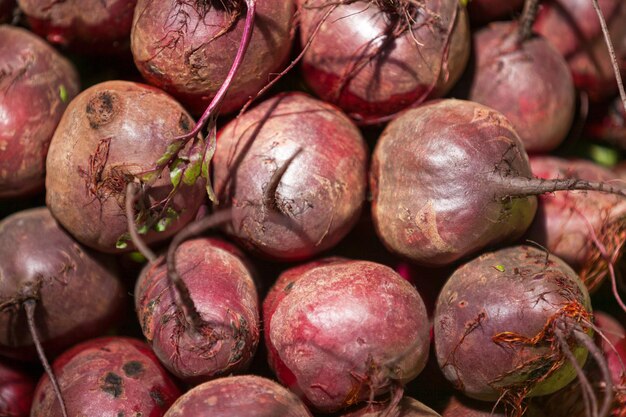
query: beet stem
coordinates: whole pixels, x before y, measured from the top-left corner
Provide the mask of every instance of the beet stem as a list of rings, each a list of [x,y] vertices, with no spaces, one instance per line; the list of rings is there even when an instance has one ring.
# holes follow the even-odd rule
[[[574,368],[579,379],[580,386],[583,394],[583,398],[585,405],[586,413],[588,417],[598,417],[597,399],[592,386],[574,355],[570,349],[566,338],[563,334],[563,331],[559,329],[555,329],[555,335],[559,341],[560,349],[570,362]],[[559,327],[565,327],[563,324]]]
[[[190,325],[196,330],[200,329],[205,322],[201,317],[190,294],[189,290],[177,271],[175,260],[176,250],[184,241],[201,233],[208,229],[216,227],[231,220],[233,211],[225,209],[214,213],[191,223],[176,234],[168,248],[166,259],[167,270],[170,283],[175,290],[175,294],[174,298],[177,309],[182,312]]]
[[[525,0],[524,7],[520,21],[517,37],[518,42],[521,43],[529,39],[532,35],[532,27],[534,23],[538,10],[539,0]]]
[[[499,176],[495,178],[495,182],[501,185],[498,196],[503,197],[525,197],[559,191],[596,191],[608,193],[626,197],[626,189],[622,186],[613,186],[603,182],[596,182],[573,178],[561,179],[552,179],[548,180],[539,178],[511,177],[503,177]]]
[[[380,417],[394,417],[398,416],[399,412],[399,404],[403,397],[404,393],[404,388],[399,381],[394,380],[392,383],[391,396],[390,401],[388,405]]]
[[[598,365],[602,373],[605,386],[604,385],[605,392],[603,404],[598,414],[599,417],[606,417],[609,413],[613,402],[614,394],[614,389],[610,371],[603,353],[595,344],[591,338],[583,331],[578,327],[573,330],[573,334],[577,341],[583,344],[591,354]]]
[[[24,308],[26,313],[29,330],[37,351],[41,363],[51,382],[52,386],[60,405],[63,417],[68,417],[66,406],[64,402],[58,382],[48,361],[44,352],[43,347],[39,338],[35,322],[35,308],[38,302],[34,299],[31,298],[24,301]]]
[[[603,34],[610,56],[614,72],[618,87],[621,100],[625,110],[626,110],[626,94],[620,72],[619,66],[616,55],[607,25],[599,5],[598,0],[592,0],[592,4],[600,22]]]
[[[193,129],[186,134],[174,138],[172,142],[182,141],[181,148],[185,144],[192,138],[198,135],[202,129],[212,117],[222,102],[228,90],[242,63],[250,42],[254,26],[256,11],[256,0],[246,0],[247,10],[242,37],[237,52],[236,56],[228,73],[224,81]]]
[[[128,227],[128,229],[132,242],[140,253],[151,263],[155,261],[157,257],[147,245],[138,233],[135,222],[134,207],[139,191],[139,185],[135,183],[131,182],[127,184],[125,205]]]

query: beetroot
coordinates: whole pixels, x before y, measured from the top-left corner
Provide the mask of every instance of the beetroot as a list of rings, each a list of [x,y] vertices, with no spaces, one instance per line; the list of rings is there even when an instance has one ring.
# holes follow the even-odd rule
[[[403,397],[398,406],[395,417],[442,417],[436,412],[420,402],[410,397]],[[385,403],[372,403],[358,410],[341,415],[341,417],[383,417],[388,405]]]
[[[307,417],[311,416],[307,409],[295,395],[271,380],[251,375],[222,378],[202,384],[189,391],[177,400],[175,404],[166,413],[165,417],[190,417],[201,416],[222,417]]]
[[[180,394],[179,390],[146,344],[138,340],[121,337],[110,337],[90,340],[75,346],[61,355],[53,364],[70,416],[140,416],[161,417]],[[44,376],[38,383],[30,417],[56,417],[61,416],[59,404],[54,395],[48,377]]]
[[[145,85],[122,81],[109,81],[94,86],[82,92],[68,107],[52,139],[47,160],[46,202],[55,217],[77,240],[100,251],[111,252],[130,250],[126,204],[127,195],[134,200],[134,221],[148,243],[163,241],[193,219],[204,198],[204,182],[191,174],[199,172],[202,155],[193,142],[160,176],[150,175],[151,163],[169,150],[167,139],[191,129],[193,123],[186,111],[173,99],[161,91]],[[129,184],[141,191],[133,198],[129,191]]]
[[[3,25],[0,29],[0,112],[0,181],[0,198],[19,197],[43,190],[46,153],[54,131],[68,103],[79,91],[79,82],[77,73],[72,64],[41,39],[24,29]]]
[[[195,328],[183,311],[177,309],[167,274],[166,264],[146,265],[136,285],[135,296],[136,310],[145,336],[162,363],[175,375],[186,382],[195,384],[212,378],[246,370],[255,352],[260,337],[259,308],[256,289],[249,270],[243,260],[241,253],[231,245],[217,239],[200,238],[184,242],[177,249],[176,266],[187,288],[196,310],[205,323],[199,328]]]
[[[546,194],[539,197],[539,210],[528,234],[528,238],[542,245],[549,251],[562,259],[575,269],[590,291],[595,290],[609,273],[608,262],[617,263],[623,251],[622,246],[626,237],[626,200],[617,196],[608,194],[598,194],[591,198],[586,192],[570,192],[566,193]],[[608,170],[589,161],[579,160],[569,160],[548,156],[530,157],[531,168],[534,175],[541,178],[579,178],[591,181],[610,181],[615,179],[615,174]],[[593,239],[598,238],[600,246]]]
[[[617,86],[609,54],[601,30],[600,23],[593,8],[592,0],[550,0],[544,2],[536,21],[534,27],[537,32],[549,40],[566,59],[571,70],[576,87],[585,91],[593,101],[599,101],[608,97],[617,92]],[[612,41],[616,49],[617,57],[622,60],[626,55],[626,27],[623,23],[626,16],[626,3],[621,0],[599,0],[600,10],[606,18]]]
[[[182,102],[194,113],[201,113],[211,101],[226,78],[231,64],[235,60],[247,20],[243,20],[244,1],[236,0],[223,1],[215,0],[196,2],[170,0],[160,1],[138,0],[131,35],[131,46],[135,63],[146,80],[172,94]],[[258,1],[254,21],[255,28],[240,69],[229,88],[220,111],[226,113],[236,110],[259,91],[268,81],[270,74],[278,70],[288,57],[292,41],[292,22],[294,7],[292,0]]]
[[[28,417],[30,410],[35,388],[35,382],[31,376],[23,370],[4,362],[0,362],[0,415],[7,417]]]
[[[378,235],[389,249],[418,263],[429,265],[446,265],[490,245],[513,241],[521,236],[530,225],[536,210],[536,194],[571,189],[596,189],[626,195],[624,187],[573,179],[543,180],[533,178],[527,156],[519,138],[509,121],[497,111],[473,102],[449,99],[426,104],[406,112],[387,125],[374,150],[370,179],[372,194],[372,214]]]
[[[133,13],[136,0],[66,0],[18,0],[18,4],[27,18],[28,23],[34,32],[45,38],[51,43],[73,51],[95,54],[112,53],[128,50],[130,42],[130,33]]]
[[[434,322],[435,347],[438,361],[446,377],[468,396],[487,401],[502,401],[519,414],[523,411],[521,402],[525,397],[550,394],[565,386],[577,376],[576,370],[585,360],[588,350],[593,348],[594,344],[587,334],[591,332],[590,305],[589,295],[583,283],[565,262],[536,248],[525,246],[517,246],[486,253],[458,268],[445,285],[439,297]],[[594,359],[601,360],[602,353],[594,349]]]
[[[470,20],[474,24],[482,24],[498,20],[508,20],[513,17],[515,13],[521,11],[524,0],[511,0],[507,1],[497,0],[472,0],[467,4]]]
[[[269,353],[269,362],[279,380],[317,409],[324,412],[336,411],[393,390],[395,398],[401,390],[401,386],[415,377],[424,367],[428,353],[428,321],[425,307],[417,291],[407,282],[388,267],[367,261],[352,261],[335,258],[304,265],[284,272],[270,291],[264,303],[265,338]]]
[[[34,314],[35,325],[39,330],[41,340],[47,353],[53,355],[80,341],[101,334],[119,315],[124,298],[125,290],[112,266],[112,260],[87,250],[72,239],[57,223],[46,208],[37,208],[16,213],[0,222],[0,314],[0,354],[7,357],[31,360],[36,359],[36,350],[28,325],[28,316]]]
[[[486,105],[502,113],[511,123],[520,137],[527,152],[545,152],[556,148],[565,138],[573,121],[575,110],[575,90],[568,66],[562,56],[543,37],[531,37],[525,39],[519,24],[515,22],[499,22],[482,29],[473,35],[473,42],[476,64],[468,98],[473,101]]]
[[[466,66],[469,56],[469,30],[465,8],[456,0],[431,0],[419,2],[405,0],[397,1],[386,0],[376,1],[371,0],[339,2],[324,0],[299,0],[300,24],[300,40],[303,45],[312,40],[303,57],[302,70],[305,80],[314,92],[324,100],[337,105],[358,122],[368,124],[389,120],[405,108],[418,105],[428,98],[439,97],[446,93],[458,79]]]
[[[304,259],[331,247],[344,237],[357,220],[365,198],[366,180],[367,149],[359,131],[351,121],[335,107],[300,93],[286,93],[267,100],[255,108],[229,123],[219,132],[217,148],[213,160],[215,189],[220,205],[232,208],[232,220],[225,230],[240,240],[244,246],[268,257],[286,260]]]

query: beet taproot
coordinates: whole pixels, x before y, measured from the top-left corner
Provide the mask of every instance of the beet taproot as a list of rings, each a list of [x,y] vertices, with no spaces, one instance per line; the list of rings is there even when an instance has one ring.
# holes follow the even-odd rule
[[[513,126],[502,114],[486,106],[468,101],[449,99],[425,104],[418,108],[407,111],[389,123],[378,140],[374,151],[370,173],[370,184],[372,195],[372,214],[378,236],[389,249],[418,263],[434,266],[449,264],[489,246],[515,241],[528,229],[536,212],[537,202],[535,195],[562,190],[584,189],[606,191],[626,196],[626,188],[617,184],[598,183],[577,179],[544,180],[533,177],[526,152]]]
[[[134,221],[147,243],[154,243],[168,238],[193,219],[205,196],[204,181],[199,175],[199,166],[203,157],[195,143],[184,149],[184,153],[160,174],[150,178],[151,163],[168,151],[168,138],[192,129],[193,122],[186,111],[172,97],[153,87],[125,81],[108,81],[94,86],[84,91],[71,102],[63,116],[50,145],[46,166],[46,203],[57,220],[80,242],[97,250],[110,253],[133,250],[133,245],[130,241],[126,205],[129,184],[136,186],[139,191],[134,206]]]
[[[138,416],[161,417],[181,394],[178,387],[159,362],[147,344],[135,339],[124,337],[106,337],[86,341],[73,347],[57,358],[53,364],[70,416]],[[62,415],[57,399],[53,394],[48,376],[44,376],[39,382],[36,389],[30,417],[58,417]]]
[[[626,199],[611,194],[598,194],[591,197],[586,192],[572,191],[574,192],[546,194],[539,197],[539,210],[526,237],[542,245],[551,253],[566,261],[579,275],[590,291],[594,291],[602,283],[609,273],[608,262],[616,263],[620,260],[626,235]],[[608,170],[590,161],[580,160],[570,160],[552,156],[537,156],[530,158],[531,168],[534,175],[540,178],[579,178],[592,181],[603,181],[610,182],[615,180],[615,174]]]
[[[246,375],[221,378],[200,385],[187,392],[176,401],[164,416],[167,417],[192,417],[204,415],[215,417],[311,417],[310,413],[297,396],[272,380],[252,375]]]
[[[213,182],[219,205],[232,209],[232,220],[225,229],[227,233],[237,238],[245,248],[270,258],[285,260],[304,259],[331,247],[344,237],[356,222],[365,199],[367,160],[367,148],[359,131],[352,121],[335,107],[301,93],[285,93],[267,100],[238,118],[231,121],[220,130],[213,162]]]
[[[269,362],[279,380],[316,409],[325,412],[337,411],[341,409],[392,391],[394,396],[402,390],[402,386],[417,376],[426,363],[429,345],[427,312],[420,296],[412,286],[389,267],[371,262],[330,258],[299,266],[282,274],[269,292],[264,302],[263,311],[264,328]]]
[[[64,0],[60,1],[38,0],[18,0],[19,5],[26,18],[31,30],[52,44],[74,52],[94,54],[109,54],[127,51],[130,45],[130,34],[133,15],[136,0]]]
[[[219,239],[197,238],[183,243],[177,248],[176,267],[187,288],[196,310],[203,320],[203,325],[197,329],[185,316],[186,312],[177,308],[167,274],[167,265],[160,263],[145,266],[136,284],[135,297],[136,310],[144,335],[160,360],[175,376],[188,383],[196,384],[221,376],[245,371],[251,362],[260,338],[259,303],[254,281],[242,254],[233,246]]]
[[[300,42],[303,46],[310,42],[302,59],[302,74],[305,81],[319,97],[342,108],[350,117],[363,124],[379,123],[391,119],[400,111],[418,105],[427,99],[444,95],[460,77],[468,61],[470,48],[469,28],[465,7],[455,0],[431,0],[419,2],[405,0],[359,1],[336,2],[325,0],[299,0],[300,26]]]
[[[54,132],[68,103],[79,91],[79,81],[77,72],[72,63],[56,51],[42,39],[24,29],[0,24],[0,75],[0,146],[0,198],[24,197],[42,190],[44,184],[45,162],[49,145]]]
[[[225,80],[233,62],[237,59],[243,59],[240,68],[229,87],[220,109],[221,113],[229,113],[238,109],[267,83],[270,75],[280,69],[287,59],[292,44],[294,4],[292,0],[267,0],[255,2],[232,0],[227,1],[213,0],[199,2],[170,0],[162,1],[139,0],[136,7],[131,34],[131,46],[136,66],[147,81],[177,97],[194,114],[201,114],[212,100]],[[249,21],[243,18],[244,5],[250,9],[249,3],[255,3],[254,28],[243,58],[236,58],[245,28]]]
[[[474,33],[473,38],[474,55],[476,60],[468,99],[486,105],[500,112],[509,120],[520,137],[526,151],[530,153],[545,152],[555,149],[566,137],[574,118],[576,101],[574,84],[567,63],[557,50],[544,38],[537,36],[524,37],[522,23],[514,22],[498,22],[490,25]]]
[[[444,286],[438,300],[434,321],[435,347],[438,361],[445,375],[457,388],[470,397],[487,401],[501,401],[519,415],[523,412],[522,400],[530,396],[546,395],[559,390],[576,378],[577,372],[594,345],[589,335],[592,331],[590,298],[585,286],[572,269],[560,259],[534,247],[526,246],[515,246],[483,254],[459,267]],[[595,360],[603,361],[601,352],[594,348],[592,352]]]

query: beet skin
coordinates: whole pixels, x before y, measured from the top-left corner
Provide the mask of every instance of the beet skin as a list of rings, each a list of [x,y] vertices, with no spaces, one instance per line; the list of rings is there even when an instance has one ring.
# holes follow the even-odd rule
[[[78,75],[73,65],[43,40],[26,30],[6,25],[0,25],[0,121],[0,198],[19,197],[43,190],[46,155],[51,139],[68,102],[79,92],[79,82]]]
[[[225,230],[233,235],[247,248],[268,257],[284,260],[304,259],[331,247],[344,237],[357,221],[366,196],[367,147],[359,131],[352,121],[336,107],[301,93],[285,93],[266,100],[255,108],[227,124],[219,133],[213,164],[214,185],[220,205],[232,208],[232,220]]]
[[[429,329],[427,313],[421,297],[411,285],[389,267],[366,261],[352,261],[333,258],[297,267],[282,274],[270,291],[264,303],[265,338],[269,353],[269,363],[280,381],[318,410],[325,412],[336,411],[379,395],[385,394],[415,378],[423,368],[428,357]]]
[[[500,400],[520,411],[520,401],[528,396],[546,395],[561,389],[576,377],[574,368],[564,354],[559,335],[563,336],[579,363],[584,363],[588,350],[573,333],[578,332],[591,341],[584,332],[590,332],[590,299],[585,286],[572,269],[561,260],[538,249],[527,246],[517,246],[486,253],[458,268],[445,285],[439,297],[434,320],[434,331],[437,359],[445,375],[457,388],[470,397],[488,401]]]
[[[114,262],[111,258],[91,252],[78,243],[61,228],[46,208],[38,208],[16,213],[4,219],[0,225],[0,323],[0,355],[34,361],[37,357],[33,340],[28,330],[27,319],[23,306],[29,300],[35,300],[35,324],[47,354],[53,355],[82,340],[102,334],[119,316],[124,302],[125,289],[113,267]]]
[[[216,377],[246,370],[256,350],[260,336],[259,305],[255,284],[240,252],[233,246],[217,239],[199,238],[184,242],[176,250],[176,268],[189,291],[191,299],[204,322],[202,328],[196,329],[188,322],[184,312],[177,309],[167,274],[166,264],[145,266],[136,285],[135,296],[137,314],[145,336],[162,363],[175,375],[186,382],[196,384]]]
[[[198,416],[229,417],[311,417],[310,413],[301,401],[293,393],[271,380],[253,375],[245,375],[222,378],[207,382],[192,389],[178,399],[167,412],[165,417],[194,417]]]
[[[64,114],[51,142],[46,167],[46,203],[57,220],[79,241],[100,251],[113,252],[133,250],[129,241],[125,204],[128,183],[133,183],[141,187],[142,192],[134,208],[136,227],[149,229],[143,237],[148,244],[168,238],[193,219],[205,196],[204,181],[200,179],[189,186],[182,179],[178,191],[164,208],[173,186],[168,167],[151,183],[143,180],[145,174],[155,167],[151,165],[165,154],[171,139],[190,130],[193,122],[182,106],[169,96],[156,88],[126,81],[108,81],[94,86],[84,91],[73,100]]]
[[[75,346],[61,355],[53,364],[69,416],[136,416],[159,417],[163,416],[172,403],[180,396],[180,391],[171,378],[145,343],[135,339],[120,337],[109,337],[90,340]],[[44,375],[37,386],[30,417],[61,417],[61,409],[48,378]]]

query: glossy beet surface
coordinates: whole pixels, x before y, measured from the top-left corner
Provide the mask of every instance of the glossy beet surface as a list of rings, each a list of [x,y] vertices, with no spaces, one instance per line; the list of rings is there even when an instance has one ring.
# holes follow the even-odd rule
[[[387,125],[375,147],[370,174],[370,185],[372,192],[372,214],[377,233],[383,243],[393,252],[425,265],[447,265],[489,245],[516,240],[529,226],[536,211],[536,197],[510,198],[495,184],[517,176],[530,177],[531,173],[527,157],[520,140],[511,123],[499,112],[477,103],[451,99],[428,103],[406,112]]]
[[[461,75],[467,63],[470,49],[469,30],[465,8],[459,5],[457,0],[430,0],[422,2],[390,2],[355,1],[339,4],[325,0],[300,0],[301,25],[300,42],[303,46],[308,42],[321,19],[332,7],[336,7],[321,27],[304,56],[302,64],[302,73],[306,82],[316,94],[326,101],[336,104],[359,123],[369,124],[391,117],[405,108],[418,105],[428,98],[439,97],[446,93]]]
[[[171,378],[145,343],[135,339],[120,337],[110,337],[91,340],[75,346],[59,357],[53,365],[69,416],[134,416],[161,417],[180,395],[180,391]],[[58,417],[62,415],[58,401],[53,391],[48,377],[44,376],[38,383],[30,417]]]
[[[69,236],[57,223],[46,208],[36,208],[14,214],[0,222],[0,304],[4,305],[0,311],[0,353],[4,356],[36,361],[36,351],[27,324],[23,303],[30,299],[36,300],[35,324],[47,354],[53,355],[82,340],[101,334],[119,317],[125,294],[125,290],[114,268],[112,259],[89,251]]]
[[[0,198],[21,197],[43,189],[46,157],[51,138],[68,103],[79,92],[79,78],[74,66],[41,38],[23,29],[6,25],[0,25],[0,76]]]

